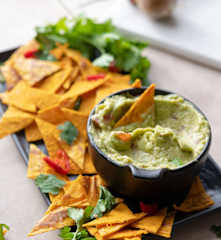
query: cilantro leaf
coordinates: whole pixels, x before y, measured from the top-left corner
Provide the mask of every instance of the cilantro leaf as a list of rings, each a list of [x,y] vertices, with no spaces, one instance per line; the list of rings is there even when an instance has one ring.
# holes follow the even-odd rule
[[[59,237],[63,239],[64,240],[73,240],[74,236],[76,240],[97,240],[93,237],[90,237],[90,236],[86,229],[84,229],[80,231],[75,234],[75,232],[71,232],[71,228],[69,227],[64,227],[64,228],[60,230],[60,232]]]
[[[58,128],[60,131],[61,129],[60,138],[68,144],[71,145],[76,139],[78,135],[78,131],[76,127],[69,121],[65,121],[67,122],[64,122],[64,124],[59,125]]]
[[[141,79],[144,85],[148,84],[146,78],[150,64],[149,60],[141,55],[142,50],[146,47],[148,43],[131,40],[121,35],[117,30],[110,20],[99,23],[92,19],[80,16],[72,19],[62,18],[56,23],[47,25],[43,27],[36,27],[36,35],[35,39],[39,42],[42,55],[38,55],[43,59],[50,60],[49,54],[51,49],[56,48],[56,41],[62,44],[67,43],[69,47],[78,50],[86,57],[93,61],[95,65],[102,67],[108,67],[108,64],[113,61],[116,63],[116,67],[122,72],[131,74],[131,78],[133,82],[137,78]]]
[[[38,59],[42,60],[51,61],[56,61],[57,59],[47,51],[46,50],[42,51],[41,50],[37,52],[36,51],[35,55]]]
[[[0,240],[5,240],[3,231],[4,229],[4,228],[8,230],[10,229],[8,225],[4,224],[0,224]]]
[[[99,57],[94,60],[93,63],[95,66],[104,67],[109,67],[111,63],[112,62],[114,61],[114,57],[112,55],[104,53],[105,54],[103,54]]]
[[[171,161],[176,167],[182,166],[181,165],[183,164],[181,159],[176,158]]]
[[[59,237],[63,239],[64,240],[72,240],[74,236],[74,234],[75,233],[71,232],[71,228],[66,226],[60,230]]]
[[[105,187],[101,186],[100,187],[100,192],[99,199],[92,213],[91,214],[91,218],[95,218],[103,216],[103,214],[109,211],[115,206],[116,202],[114,197]]]
[[[221,238],[221,226],[216,225],[212,225],[210,228],[211,231],[215,234],[217,234],[215,235],[219,238]]]
[[[73,108],[75,110],[79,110],[80,108],[81,102],[82,100],[80,96],[79,96],[76,101]]]
[[[40,174],[35,180],[35,184],[40,188],[41,192],[46,193],[52,193],[54,195],[58,194],[60,189],[65,185],[65,182],[59,179],[54,175],[50,174]]]

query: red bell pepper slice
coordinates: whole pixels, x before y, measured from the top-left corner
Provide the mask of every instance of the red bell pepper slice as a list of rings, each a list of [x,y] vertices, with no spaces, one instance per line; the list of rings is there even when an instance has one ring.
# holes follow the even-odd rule
[[[148,215],[152,215],[156,213],[158,209],[158,204],[154,203],[155,204],[146,204],[142,202],[140,202],[140,207],[141,211],[147,213]]]
[[[24,53],[24,57],[27,58],[35,58],[36,56],[35,55],[38,51],[38,49],[32,49],[34,50],[30,50]]]
[[[56,160],[52,160],[48,157],[44,157],[43,160],[50,166],[58,173],[64,175],[68,174],[70,170],[70,165],[69,158],[66,153],[62,150],[58,150],[57,153],[57,158],[54,159]]]
[[[89,75],[87,78],[87,80],[91,81],[95,80],[102,79],[105,77],[105,74],[97,74],[95,75]]]

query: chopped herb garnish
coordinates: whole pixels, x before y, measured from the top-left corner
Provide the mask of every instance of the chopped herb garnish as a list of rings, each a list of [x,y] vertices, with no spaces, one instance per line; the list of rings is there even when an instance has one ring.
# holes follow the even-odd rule
[[[105,187],[101,186],[100,187],[100,192],[99,199],[91,215],[91,218],[95,218],[103,216],[103,214],[109,211],[115,206],[116,202],[114,197]]]
[[[120,34],[110,20],[100,23],[99,23],[92,19],[81,16],[73,19],[62,18],[56,23],[47,25],[43,27],[36,27],[36,35],[35,39],[39,42],[41,55],[37,56],[40,58],[46,60],[50,60],[52,56],[49,56],[50,50],[56,47],[56,43],[60,43],[62,44],[67,43],[69,47],[80,51],[83,55],[91,60],[95,65],[106,68],[110,67],[113,62],[115,63],[115,67],[123,73],[127,73],[131,74],[131,78],[133,82],[137,78],[141,79],[144,85],[147,85],[147,73],[150,66],[149,60],[141,55],[142,50],[147,47],[147,43],[130,40]]]
[[[75,110],[79,110],[80,108],[81,102],[82,100],[80,96],[79,96],[76,101],[73,108]]]
[[[65,182],[59,179],[54,175],[50,174],[40,174],[35,180],[35,184],[40,188],[41,192],[46,193],[50,193],[54,195],[58,194],[60,189],[65,185]]]
[[[8,225],[4,224],[0,224],[0,240],[5,240],[4,235],[4,229],[9,230],[10,229]]]
[[[59,125],[58,128],[60,131],[61,129],[60,138],[68,144],[71,145],[76,139],[78,135],[78,131],[76,127],[69,121],[65,121],[67,122],[64,122],[64,124]]]
[[[184,165],[183,164],[182,160],[181,160],[177,158],[176,158],[171,161],[176,167],[182,166],[180,165]]]
[[[215,234],[217,234],[215,235],[219,238],[221,238],[221,226],[216,225],[212,225],[210,228],[211,231]]]

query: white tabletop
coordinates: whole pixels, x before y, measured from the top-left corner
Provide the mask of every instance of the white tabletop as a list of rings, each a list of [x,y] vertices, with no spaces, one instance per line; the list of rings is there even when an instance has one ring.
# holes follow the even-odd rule
[[[178,92],[194,101],[207,115],[212,126],[213,136],[213,140],[211,150],[211,154],[221,166],[221,149],[220,145],[221,139],[221,93],[221,73],[217,71],[159,50],[152,48],[148,48],[145,53],[151,61],[152,65],[149,75],[150,80],[156,83],[158,88],[163,88]],[[0,178],[1,199],[0,197],[0,221],[9,225],[12,228],[8,234],[8,239],[12,240],[29,239],[26,236],[33,226],[42,216],[47,207],[39,191],[31,180],[26,177],[26,167],[22,158],[19,154],[10,136],[0,140],[1,171]],[[0,2],[0,27],[1,31],[0,46],[1,51],[18,45],[30,39],[33,34],[33,26],[45,23],[55,20],[60,17],[66,15],[63,9],[55,0],[40,0],[36,1],[32,0],[9,0]],[[215,235],[209,231],[209,227],[213,224],[221,224],[221,212],[217,211],[209,215],[201,217],[193,222],[176,227],[175,232],[174,239],[183,240],[201,240],[216,239]],[[59,240],[58,232],[56,231],[33,237],[31,239],[40,240]]]

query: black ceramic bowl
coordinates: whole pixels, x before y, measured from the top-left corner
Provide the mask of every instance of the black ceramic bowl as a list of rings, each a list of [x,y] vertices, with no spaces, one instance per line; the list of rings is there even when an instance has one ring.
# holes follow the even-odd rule
[[[112,191],[116,194],[126,197],[138,199],[147,202],[171,203],[174,202],[178,203],[183,200],[191,185],[194,179],[199,173],[207,158],[211,142],[211,129],[210,132],[209,139],[200,155],[193,161],[185,165],[175,169],[168,169],[166,168],[154,170],[149,170],[138,168],[131,164],[125,165],[123,166],[106,156],[96,145],[91,134],[88,132],[91,121],[91,117],[93,116],[96,106],[91,113],[88,120],[87,130],[89,141],[89,150],[92,156],[93,163],[97,171],[110,187]],[[137,88],[133,89],[128,89],[117,92],[107,97],[128,93],[134,96],[137,96],[144,92],[146,88]],[[155,94],[158,95],[166,95],[172,93],[167,91],[156,89]],[[184,98],[187,102],[188,101],[206,118],[205,116],[198,107],[188,100]],[[99,104],[103,102],[103,99]]]

